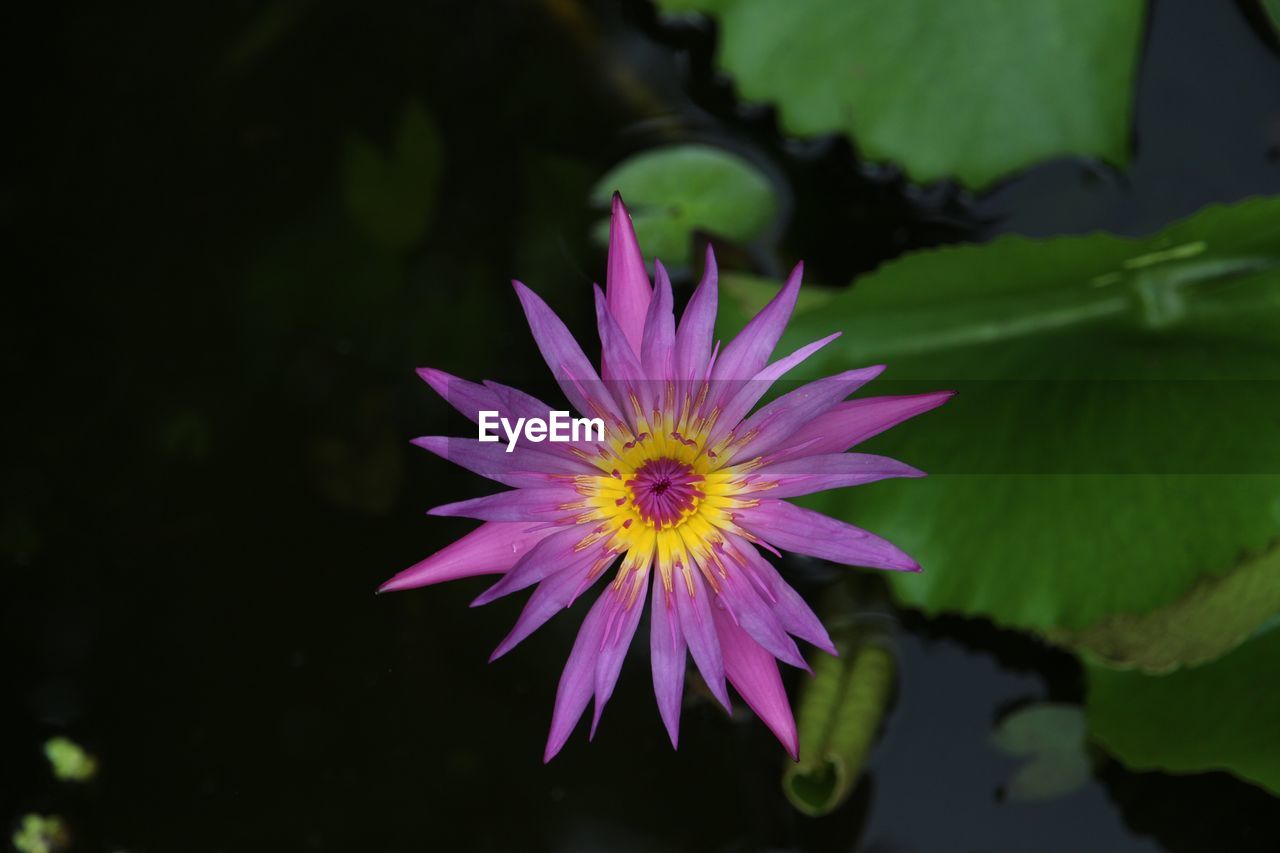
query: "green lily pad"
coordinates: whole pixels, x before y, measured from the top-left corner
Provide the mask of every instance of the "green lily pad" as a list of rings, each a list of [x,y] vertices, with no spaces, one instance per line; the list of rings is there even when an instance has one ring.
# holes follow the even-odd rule
[[[1001,720],[992,736],[992,745],[1006,754],[1029,759],[1012,776],[1006,788],[1009,799],[1029,801],[1050,799],[1070,793],[1086,784],[1092,773],[1092,762],[1087,748],[1084,712],[1080,707],[1055,703],[1041,703],[1018,709]]]
[[[1096,666],[1088,667],[1087,719],[1094,738],[1132,769],[1187,773],[1224,769],[1280,795],[1280,739],[1275,735],[1280,711],[1280,630],[1268,630],[1211,664],[1184,669],[1170,675],[1154,676]]]
[[[417,103],[409,103],[402,115],[391,150],[385,153],[364,138],[356,137],[348,141],[343,170],[343,189],[346,206],[350,214],[367,235],[385,248],[397,251],[407,250],[423,237],[434,213],[439,179],[442,172],[441,142],[435,125],[428,114]]]
[[[987,617],[1010,628],[1082,631],[1115,614],[1142,614],[1174,605],[1200,581],[1230,573],[1251,555],[1266,553],[1280,531],[1280,252],[1280,199],[1259,199],[1227,207],[1209,208],[1153,237],[1132,240],[1104,235],[1038,240],[1008,235],[989,244],[918,252],[884,267],[795,320],[779,352],[840,329],[846,333],[805,367],[810,376],[881,361],[890,365],[873,392],[897,394],[952,387],[960,392],[946,407],[891,430],[860,448],[894,456],[932,473],[924,480],[889,482],[817,496],[808,504],[885,535],[921,561],[923,573],[888,577],[900,601],[930,613],[951,612]],[[1190,660],[1227,650],[1228,641],[1208,636],[1184,643]],[[1265,609],[1238,616],[1233,635],[1264,618]],[[1178,619],[1177,630],[1193,632],[1214,620]],[[1178,651],[1164,651],[1162,665],[1181,663]]]
[[[1280,543],[1267,552],[1246,560],[1228,574],[1203,578],[1171,605],[1140,615],[1125,613],[1109,615],[1082,630],[1050,629],[1046,635],[1053,641],[1084,653],[1092,662],[1120,669],[1130,668],[1156,674],[1211,661],[1239,645],[1275,614],[1280,612]]]
[[[738,156],[712,146],[689,144],[650,150],[629,158],[603,176],[592,191],[593,202],[605,208],[614,192],[620,192],[628,205],[639,241],[647,254],[671,265],[686,265],[692,258],[692,236],[696,230],[744,244],[758,237],[775,217],[777,206],[774,191],[767,178],[752,164]],[[594,235],[603,245],[608,241],[608,220],[598,223]]]
[[[718,25],[717,62],[732,76],[742,99],[776,103],[784,131],[800,136],[847,132],[867,158],[901,162],[910,177],[921,182],[954,177],[976,188],[1043,159],[1066,155],[1094,156],[1120,167],[1128,161],[1130,110],[1144,15],[1143,0],[1027,0],[1015,3],[959,3],[942,0],[659,0],[659,7],[668,12],[698,11],[713,15]]]

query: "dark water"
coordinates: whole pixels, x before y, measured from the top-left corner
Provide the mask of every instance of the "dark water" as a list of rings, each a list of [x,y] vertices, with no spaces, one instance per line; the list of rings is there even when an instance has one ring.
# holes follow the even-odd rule
[[[392,850],[1241,851],[1277,849],[1278,803],[1223,773],[1181,778],[1102,766],[1088,788],[1043,804],[1009,802],[999,795],[1015,764],[986,745],[992,722],[1020,702],[1081,699],[1082,675],[1070,657],[981,623],[902,616],[900,692],[868,774],[848,805],[821,821],[799,817],[779,793],[782,752],[759,723],[725,716],[695,695],[685,712],[680,752],[670,751],[653,705],[642,651],[629,662],[594,745],[577,738],[549,767],[539,761],[556,681],[580,614],[561,617],[498,664],[484,662],[519,610],[517,601],[469,610],[482,580],[374,598],[375,585],[465,531],[465,523],[420,517],[425,507],[481,492],[483,485],[405,444],[446,424],[444,408],[411,372],[418,364],[520,384],[540,374],[507,279],[516,274],[539,289],[576,330],[588,330],[587,285],[603,271],[585,198],[595,178],[626,154],[668,139],[713,139],[767,162],[794,191],[784,254],[809,259],[813,277],[836,282],[914,247],[1002,232],[1147,231],[1212,202],[1280,191],[1280,57],[1239,3],[1161,0],[1153,5],[1137,103],[1135,164],[1123,175],[1073,160],[1047,164],[976,199],[949,186],[909,187],[886,168],[862,166],[846,141],[783,142],[767,109],[742,110],[710,70],[711,30],[661,28],[643,3],[349,4],[284,0],[264,9],[245,3],[36,6],[5,28],[11,126],[0,215],[11,244],[2,317],[6,372],[4,475],[0,488],[0,600],[7,678],[0,819],[36,812],[63,814],[81,850]],[[405,257],[387,259],[352,238],[341,208],[341,156],[352,133],[386,144],[407,101],[417,99],[442,129],[445,171],[428,235]],[[80,787],[53,782],[39,747],[51,735],[68,734],[100,757],[98,779]],[[829,580],[818,567],[794,566],[807,593]]]

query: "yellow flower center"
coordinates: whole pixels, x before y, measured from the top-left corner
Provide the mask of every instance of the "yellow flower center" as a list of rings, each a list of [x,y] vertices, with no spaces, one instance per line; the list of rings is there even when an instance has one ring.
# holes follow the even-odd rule
[[[733,510],[756,505],[756,500],[741,496],[755,490],[742,478],[758,464],[758,459],[727,467],[722,464],[731,454],[725,451],[736,442],[731,434],[711,443],[717,412],[699,415],[700,402],[686,398],[681,415],[675,416],[669,387],[666,405],[646,415],[638,401],[633,398],[635,428],[611,418],[604,443],[595,455],[580,453],[601,473],[574,477],[575,488],[584,498],[563,508],[577,512],[577,523],[595,523],[579,545],[579,549],[604,541],[608,553],[592,571],[597,575],[619,554],[625,555],[614,580],[620,591],[629,582],[632,598],[639,591],[652,565],[657,570],[668,593],[677,572],[681,574],[691,593],[695,588],[689,572],[698,570],[714,589],[720,588],[715,575],[726,570],[723,562],[724,530],[751,538],[733,523]]]

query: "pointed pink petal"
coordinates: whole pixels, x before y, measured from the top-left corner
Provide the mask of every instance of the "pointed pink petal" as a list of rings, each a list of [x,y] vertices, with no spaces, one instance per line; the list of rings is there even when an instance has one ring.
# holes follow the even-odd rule
[[[464,380],[440,370],[424,367],[417,370],[418,375],[448,403],[473,422],[477,422],[479,410],[500,410],[501,406],[495,394],[489,389],[479,384]]]
[[[783,287],[763,309],[756,315],[722,351],[716,363],[712,376],[713,380],[745,380],[753,376],[765,366],[789,320],[797,298],[803,272],[803,264],[798,264]]]
[[[511,419],[526,418],[546,418],[553,409],[547,404],[529,394],[518,389],[485,379],[483,384],[485,389],[491,392],[503,411],[503,415]]]
[[[717,307],[717,266],[712,248],[708,244],[703,278],[685,308],[678,325],[674,354],[674,367],[677,379],[687,381],[701,380],[704,376],[711,356]]]
[[[659,573],[654,571],[653,601],[650,608],[651,618],[650,650],[654,689],[659,711],[673,747],[678,747],[679,723],[686,663],[685,641],[679,627],[674,588],[669,596],[663,587]]]
[[[862,441],[917,415],[938,407],[955,395],[952,391],[941,391],[910,396],[885,396],[847,401],[820,415],[801,427],[771,454],[772,459],[780,460],[822,454],[843,452]]]
[[[727,536],[733,548],[746,560],[755,577],[767,591],[775,614],[783,627],[790,634],[834,655],[837,651],[821,621],[803,599],[781,576],[773,565],[751,544],[730,532]]]
[[[727,677],[747,704],[775,735],[784,746],[793,760],[798,760],[798,739],[794,717],[773,656],[759,645],[741,628],[735,625],[726,613],[716,610],[715,619]]]
[[[720,602],[730,619],[740,627],[757,643],[774,657],[798,668],[808,670],[808,666],[792,639],[788,635],[771,609],[752,586],[741,567],[730,566],[729,571],[720,580]]]
[[[733,431],[740,436],[754,435],[743,445],[732,450],[733,457],[744,461],[769,452],[792,436],[799,428],[841,401],[860,387],[883,372],[882,365],[845,372],[808,383],[783,395],[759,410]]]
[[[589,556],[580,562],[553,574],[540,582],[526,604],[512,629],[490,656],[490,662],[499,659],[544,624],[557,613],[567,608],[590,586],[589,571],[594,562]]]
[[[471,606],[481,606],[509,594],[526,588],[561,570],[571,569],[582,563],[599,559],[599,551],[592,549],[578,550],[577,546],[589,534],[590,529],[574,524],[561,529],[550,528],[551,535],[545,537],[522,557],[498,582],[485,591],[473,601]]]
[[[595,370],[563,323],[535,293],[518,281],[512,281],[539,349],[559,385],[578,412],[587,417],[595,416],[597,404],[617,416],[621,415],[605,395],[598,393],[600,382]]]
[[[479,411],[496,411],[499,417],[504,417],[513,423],[520,418],[538,418],[547,419],[553,408],[525,392],[494,382],[486,381],[481,384],[473,383],[432,368],[420,368],[417,372],[438,394],[474,423],[479,421]],[[555,456],[568,456],[578,460],[570,451],[571,443],[547,443],[538,449]]]
[[[681,631],[696,665],[705,683],[715,698],[729,711],[730,705],[724,681],[724,670],[719,646],[712,617],[711,592],[705,585],[699,572],[694,567],[686,567],[695,592],[690,596],[682,571],[675,572],[673,586]]]
[[[544,752],[544,763],[550,761],[561,749],[581,717],[594,691],[596,659],[605,633],[611,590],[610,586],[597,600],[584,620],[569,656],[557,690],[549,736]]]
[[[655,262],[656,272],[656,286],[646,319],[641,352],[645,378],[654,382],[673,378],[672,369],[673,352],[675,345],[675,322],[673,310],[673,295],[669,277],[661,262]]]
[[[862,529],[814,511],[798,507],[781,500],[762,499],[757,506],[734,510],[734,521],[744,530],[778,548],[843,564],[904,571],[920,571],[919,564],[891,543]]]
[[[613,198],[606,280],[607,301],[631,348],[638,357],[641,351],[645,320],[651,297],[651,289],[647,272],[631,219],[619,194],[615,193]]]
[[[602,346],[601,362],[603,378],[616,399],[620,399],[621,407],[624,412],[629,410],[626,404],[626,386],[640,383],[644,378],[639,355],[633,351],[610,308],[602,291],[595,287],[595,302],[598,330]]]
[[[577,475],[594,473],[596,469],[575,457],[548,452],[537,448],[517,446],[508,453],[504,438],[498,442],[480,442],[476,439],[438,436],[426,436],[413,439],[411,443],[459,466],[485,477],[510,486],[546,486],[549,474]]]
[[[561,521],[571,519],[576,510],[563,508],[566,503],[577,503],[582,498],[572,486],[552,486],[535,488],[521,488],[473,499],[450,503],[428,510],[428,515],[450,517],[462,517],[488,521]]]
[[[730,400],[723,410],[712,438],[712,443],[741,421],[769,390],[775,381],[822,348],[839,337],[841,333],[836,333],[804,346],[764,368],[749,381],[742,383],[740,390],[733,391]]]
[[[776,482],[776,486],[768,490],[767,496],[774,499],[792,497],[833,489],[859,485],[895,477],[924,477],[924,472],[891,458],[871,454],[849,453],[833,453],[799,458],[766,465],[750,473],[752,482]]]
[[[613,602],[596,660],[593,717],[589,737],[594,738],[602,713],[616,685],[622,664],[632,640],[645,605],[648,587],[647,579],[639,585],[638,593],[630,604],[625,603],[626,588],[618,592],[611,583],[605,592]]]
[[[400,572],[381,586],[379,592],[403,590],[471,576],[506,572],[545,537],[551,534],[551,529],[525,522],[487,522],[431,556]]]

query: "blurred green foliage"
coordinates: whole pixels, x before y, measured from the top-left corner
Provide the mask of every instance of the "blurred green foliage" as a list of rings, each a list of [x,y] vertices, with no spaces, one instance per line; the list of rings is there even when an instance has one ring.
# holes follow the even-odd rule
[[[402,364],[418,335],[441,310],[441,296],[410,274],[435,217],[443,165],[443,144],[433,119],[414,99],[403,105],[386,150],[359,135],[351,135],[341,153],[337,179],[325,187],[295,221],[286,223],[247,266],[243,291],[247,361],[274,374],[315,375],[315,362],[338,354],[353,354],[366,363]],[[392,401],[385,385],[351,390],[339,416],[314,429],[302,442],[305,463],[314,488],[335,507],[376,515],[390,511],[404,480],[404,445],[392,426]],[[479,299],[467,288],[457,288],[464,298]],[[467,334],[466,326],[454,323],[457,335]]]
[[[606,209],[614,191],[620,192],[627,203],[640,242],[648,255],[675,267],[690,263],[692,253],[691,237],[698,231],[740,244],[758,237],[774,218],[778,206],[772,186],[754,165],[738,156],[712,146],[689,144],[649,150],[631,157],[604,175],[593,190],[593,201]],[[602,246],[608,243],[608,218],[598,223],[594,234]]]
[[[410,103],[403,113],[391,149],[385,153],[364,138],[355,135],[348,143],[343,170],[343,193],[347,208],[353,218],[368,236],[387,249],[399,252],[409,249],[423,238],[435,208],[438,182],[442,171],[442,152],[438,131],[427,113],[417,103]]]
[[[343,431],[324,431],[312,438],[307,448],[307,460],[314,483],[322,495],[336,508],[377,515],[391,512],[405,477],[405,456],[402,437],[397,434],[392,425],[390,399],[385,391],[367,392],[362,399],[353,401],[350,416]]]
[[[1043,159],[1070,154],[1094,156],[1120,167],[1128,161],[1129,119],[1145,6],[1142,0],[1026,0],[1016,3],[957,3],[950,0],[813,0],[787,3],[776,0],[659,0],[659,6],[668,12],[699,11],[715,16],[719,29],[717,62],[732,75],[742,99],[776,103],[784,131],[803,136],[847,132],[867,158],[900,162],[913,180],[928,181],[954,177],[973,187],[984,187],[1005,175]]]
[[[376,242],[358,226],[333,192],[294,222],[285,224],[247,270],[244,289],[246,324],[252,343],[270,347],[289,343],[280,339],[279,329],[290,329],[331,340],[348,340],[371,346],[379,337],[390,338],[385,332],[404,311],[399,299],[405,283],[404,266],[400,253]]]
[[[96,758],[87,752],[78,744],[66,737],[54,737],[45,742],[44,751],[56,778],[63,781],[77,781],[82,782],[91,780],[96,774],[98,766]]]
[[[19,825],[12,837],[13,846],[21,853],[55,853],[68,848],[71,842],[71,836],[62,818],[55,816],[47,816],[35,814],[28,814],[23,816]]]

